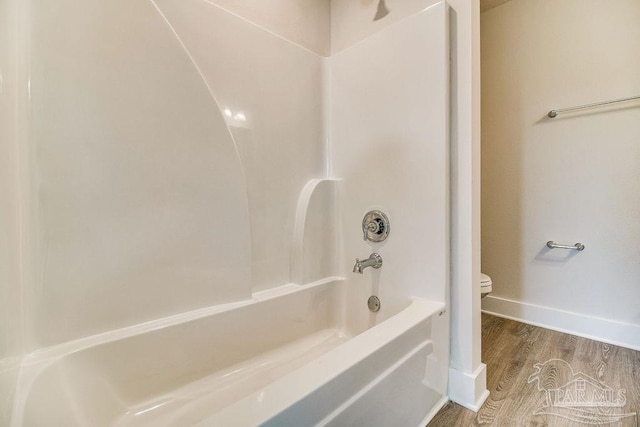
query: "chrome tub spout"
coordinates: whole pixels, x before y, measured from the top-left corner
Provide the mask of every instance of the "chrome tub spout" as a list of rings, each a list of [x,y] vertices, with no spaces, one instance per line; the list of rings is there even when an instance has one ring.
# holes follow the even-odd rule
[[[368,267],[372,267],[378,270],[382,265],[383,261],[381,256],[376,253],[372,253],[369,258],[361,261],[360,259],[356,258],[356,261],[353,270],[354,273],[363,274],[363,270]]]

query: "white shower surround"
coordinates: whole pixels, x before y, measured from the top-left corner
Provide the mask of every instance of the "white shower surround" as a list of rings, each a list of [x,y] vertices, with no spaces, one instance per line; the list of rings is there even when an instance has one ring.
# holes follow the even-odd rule
[[[336,209],[342,220],[333,225],[342,241],[322,241],[322,230],[310,230],[307,242],[325,242],[319,248],[302,246],[304,263],[314,260],[314,256],[335,249],[340,256],[338,260],[327,259],[320,270],[314,264],[302,268],[301,276],[304,281],[316,276],[325,277],[349,272],[351,258],[364,256],[369,248],[360,241],[360,232],[346,234],[346,230],[352,228],[353,218],[361,216],[371,203],[392,213],[392,224],[397,237],[395,241],[390,238],[388,246],[380,245],[380,250],[391,262],[386,264],[382,275],[372,275],[367,270],[362,279],[357,276],[356,289],[345,301],[349,304],[363,304],[362,296],[367,296],[372,292],[380,292],[384,307],[403,307],[414,297],[432,300],[437,304],[448,305],[448,200],[447,81],[447,32],[446,7],[443,2],[429,10],[398,21],[389,28],[380,28],[380,32],[356,41],[351,60],[348,48],[340,53],[343,62],[347,63],[363,53],[357,49],[372,49],[369,53],[392,55],[397,64],[390,63],[391,68],[364,68],[362,72],[370,72],[368,84],[376,84],[375,71],[384,80],[392,72],[400,73],[390,80],[390,85],[409,86],[403,75],[407,66],[418,65],[415,75],[419,80],[415,93],[410,91],[409,96],[424,94],[421,84],[428,80],[427,74],[434,71],[433,92],[425,103],[399,105],[388,118],[385,129],[385,119],[377,118],[371,122],[370,131],[377,127],[380,132],[390,132],[402,125],[413,131],[404,141],[426,151],[406,160],[413,166],[403,167],[402,162],[386,170],[395,178],[405,179],[402,173],[427,172],[416,180],[421,183],[428,182],[424,199],[416,198],[412,191],[399,191],[395,182],[382,180],[388,200],[359,200],[360,204],[354,203],[345,188],[352,184],[343,185],[350,178],[356,180],[363,177],[343,168],[345,179],[338,174],[342,167],[335,156],[339,149],[345,149],[356,157],[361,147],[349,147],[348,142],[337,148],[334,126],[344,119],[343,131],[353,124],[348,116],[335,118],[334,87],[339,81],[332,72],[334,58],[324,59],[303,47],[292,44],[286,40],[210,3],[200,2],[182,2],[184,9],[176,8],[177,2],[159,0],[143,6],[139,4],[129,10],[127,19],[134,21],[138,16],[149,16],[149,6],[155,7],[161,19],[157,21],[148,20],[144,23],[159,37],[147,38],[147,43],[157,43],[162,49],[131,50],[129,59],[113,57],[106,62],[89,64],[78,72],[94,79],[90,84],[100,84],[113,76],[108,73],[102,74],[100,68],[103,64],[135,62],[143,67],[131,82],[117,78],[110,82],[113,86],[100,88],[106,96],[122,91],[130,92],[128,100],[109,112],[121,118],[133,117],[134,121],[139,118],[126,109],[134,105],[140,90],[156,91],[155,106],[166,114],[183,107],[190,123],[200,130],[203,142],[210,137],[207,121],[215,118],[217,114],[226,122],[229,134],[219,140],[231,143],[242,163],[242,170],[233,165],[235,161],[221,163],[230,177],[234,175],[245,181],[246,194],[225,194],[234,203],[244,204],[251,223],[251,242],[241,238],[240,248],[250,247],[251,256],[247,257],[219,252],[223,256],[231,255],[238,265],[226,265],[225,274],[240,273],[240,282],[231,286],[223,281],[211,281],[205,277],[193,278],[205,280],[194,288],[195,294],[171,286],[184,281],[160,272],[150,281],[129,276],[129,289],[138,293],[138,304],[123,300],[124,305],[113,311],[118,305],[98,292],[89,299],[81,297],[71,304],[63,298],[73,290],[65,279],[49,285],[41,283],[43,276],[24,275],[25,334],[22,353],[28,356],[22,360],[25,366],[30,356],[79,340],[103,337],[112,331],[142,322],[163,324],[164,320],[199,307],[212,307],[222,303],[234,304],[265,292],[285,286],[288,281],[293,281],[294,266],[290,265],[291,254],[296,252],[289,237],[281,241],[280,246],[275,247],[271,244],[283,236],[291,236],[295,228],[295,210],[298,194],[307,182],[329,175],[344,180],[323,186],[326,198],[337,192],[337,206],[327,208]],[[431,319],[434,352],[428,351],[425,377],[442,396],[446,396],[449,341],[449,311],[444,309],[440,315]],[[72,0],[56,6],[57,10],[23,7],[22,14],[22,25],[30,18],[29,13],[40,12],[36,19],[51,20],[40,29],[42,38],[32,37],[32,43],[43,42],[30,52],[33,58],[42,60],[43,56],[37,56],[38,49],[67,48],[64,44],[56,45],[56,37],[72,37],[77,28],[62,25],[51,17],[61,18],[66,7],[71,5]],[[104,9],[99,19],[111,19],[112,27],[91,25],[91,19],[83,21],[84,28],[91,31],[92,36],[107,28],[119,28],[129,22],[116,13],[121,6],[117,1],[107,5],[100,3]],[[26,216],[23,255],[32,259],[24,261],[23,268],[37,264],[40,256],[38,229],[28,230],[31,219]],[[34,61],[35,73],[31,77],[36,101],[40,90],[56,83],[47,72],[51,64],[44,63],[42,68]],[[170,126],[164,126],[156,141],[164,145],[158,153],[165,156],[155,166],[160,166],[177,153],[166,150],[171,148],[171,143],[176,136]],[[49,152],[37,150],[52,149],[46,145],[39,148],[35,145],[21,151],[20,156],[26,166],[49,160]],[[22,201],[22,209],[34,208],[34,212],[44,212],[37,205],[43,201],[38,199],[39,183],[27,176],[22,181],[22,189],[36,196],[35,201]],[[426,231],[433,242],[425,244],[424,238],[414,233],[416,225],[403,220],[425,211]],[[64,67],[78,65],[67,60],[69,55],[45,55],[47,60],[56,61],[58,76],[64,76]],[[290,161],[287,165],[295,165],[286,178],[277,175],[284,170],[280,164],[275,173],[260,167],[280,161],[283,157]],[[149,193],[150,197],[166,197],[167,193],[153,186],[155,177],[143,183],[152,187],[138,187],[139,194]],[[65,82],[70,92],[60,91],[52,100],[76,101],[78,97],[73,92],[77,82]],[[282,201],[283,212],[267,211],[268,215],[260,215],[259,207],[276,199]],[[153,55],[169,55],[177,66],[172,65],[165,70],[159,70],[151,65],[161,57]],[[96,123],[89,120],[80,127],[81,132],[103,138],[110,136],[96,131]],[[172,88],[165,83],[181,74],[189,76],[187,86]],[[155,154],[151,146],[138,151],[132,151],[134,161],[144,161],[147,154]],[[94,47],[96,39],[74,40],[79,52],[86,52],[85,47]],[[429,42],[436,43],[430,53],[441,59],[434,61],[429,57],[418,57],[416,63],[415,47],[421,52],[429,51]],[[425,116],[434,121],[436,128],[424,133],[419,128]],[[126,263],[130,254],[117,254],[117,244],[105,250],[113,250],[110,255]],[[222,300],[217,300],[216,288],[217,282],[230,291]],[[144,76],[155,76],[156,72],[167,72],[166,77],[146,79],[152,86],[139,85]],[[277,65],[266,70],[268,74],[260,73],[261,68],[270,63],[265,59],[279,57]],[[28,136],[37,143],[38,137],[50,135],[39,127]],[[274,152],[270,146],[260,150],[258,145],[276,141],[283,150]],[[53,25],[59,26],[59,30],[54,37],[44,38],[45,30]],[[194,234],[187,228],[176,228],[176,235],[181,239]],[[402,106],[408,111],[427,112],[422,118],[402,114]],[[132,34],[124,30],[114,45],[131,39]],[[49,302],[56,302],[56,298],[47,297],[44,292],[57,292],[59,307],[49,306]],[[393,37],[409,41],[396,50],[392,44]],[[89,14],[97,4],[85,4],[85,8],[74,12],[81,16],[83,11]],[[171,248],[170,241],[157,240],[160,251]],[[103,44],[105,55],[121,54],[107,44]],[[328,212],[322,210],[310,220],[321,224],[323,215]],[[216,42],[221,40],[215,53],[223,53],[217,62],[211,52]],[[145,304],[145,295],[153,301],[159,297],[164,304]],[[211,103],[199,95],[207,92],[214,98],[213,109]],[[151,203],[140,207],[152,213],[157,208]],[[350,187],[362,195],[369,181],[363,186]],[[221,19],[212,27],[207,25],[214,15]],[[299,72],[293,80],[288,77],[292,67]],[[189,178],[182,185],[196,185],[198,180]],[[152,217],[150,227],[162,220],[162,216]],[[184,165],[197,161],[206,162],[206,158],[188,159]],[[139,223],[115,224],[129,226],[133,232]],[[208,42],[204,41],[202,31],[210,31]],[[434,146],[424,145],[425,137],[431,141],[436,141]],[[175,247],[173,252],[180,258],[182,247]],[[124,200],[125,204],[114,207],[127,210],[129,201]],[[22,167],[21,176],[30,175],[29,169]],[[242,214],[228,221],[245,221]],[[103,310],[97,310],[88,303],[103,305]],[[235,240],[232,244],[224,244],[225,248],[237,248]],[[404,188],[412,189],[413,182],[407,180]],[[356,60],[352,67],[362,66],[365,62]],[[39,86],[37,70],[44,73]],[[408,260],[407,270],[400,266],[404,259]],[[59,253],[59,259],[64,262],[70,258]],[[272,99],[278,99],[278,108],[273,108]],[[193,97],[202,99],[196,105],[192,104]],[[73,104],[61,103],[62,111]],[[396,204],[408,203],[405,211]],[[380,102],[384,102],[384,96],[390,93],[382,91]],[[113,281],[116,288],[124,289],[123,285]],[[45,113],[50,109],[36,103]],[[25,383],[20,383],[20,391],[25,392]],[[81,179],[74,182],[81,186],[86,183]],[[54,319],[54,312],[66,314]],[[65,142],[66,135],[60,134],[60,142]],[[64,219],[64,210],[55,213]],[[400,292],[392,292],[394,286],[399,286]],[[61,169],[57,172],[64,178],[65,171]],[[335,162],[326,163],[327,158],[334,158]],[[427,414],[432,413],[433,408],[425,408]],[[23,25],[22,30],[29,30],[30,25]],[[88,106],[80,104],[77,112]],[[8,377],[10,386],[11,376],[4,376],[3,383]],[[390,65],[388,60],[377,64]],[[420,39],[424,37],[436,37],[430,40]],[[150,241],[143,236],[141,243]],[[247,164],[258,166],[252,170]],[[52,154],[61,154],[53,148]],[[299,156],[308,161],[299,162]],[[83,279],[77,284],[89,283]],[[207,289],[207,280],[213,286]],[[48,127],[46,131],[60,129]],[[219,265],[223,266],[226,262],[222,259]],[[192,176],[199,176],[196,169]],[[351,249],[359,253],[351,255]],[[158,257],[154,262],[160,261],[163,257]],[[72,149],[65,154],[74,154]],[[421,102],[424,97],[416,96]],[[88,288],[89,293],[97,290]],[[374,43],[380,43],[378,50]],[[162,267],[173,268],[171,264]],[[170,27],[160,28],[169,23]],[[94,119],[104,116],[97,114]],[[85,268],[84,273],[92,273]],[[135,187],[131,194],[135,196]],[[374,104],[367,103],[367,108]]]

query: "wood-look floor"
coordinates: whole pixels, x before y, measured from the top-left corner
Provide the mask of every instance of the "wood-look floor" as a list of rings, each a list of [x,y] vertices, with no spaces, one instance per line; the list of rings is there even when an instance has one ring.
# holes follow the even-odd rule
[[[477,414],[454,403],[447,403],[427,427],[454,426],[549,426],[566,427],[594,425],[623,427],[640,425],[640,352],[488,315],[482,314],[482,360],[487,366],[487,387],[491,394]],[[595,406],[579,408],[573,401],[596,402]],[[613,401],[615,406],[607,407],[598,400]],[[576,391],[576,383],[584,392]],[[582,397],[576,397],[576,393],[581,393]],[[616,420],[616,415],[624,415]]]

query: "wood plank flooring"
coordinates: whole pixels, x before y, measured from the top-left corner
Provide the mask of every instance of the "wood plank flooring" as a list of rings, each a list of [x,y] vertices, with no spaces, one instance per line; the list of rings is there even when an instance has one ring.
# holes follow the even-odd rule
[[[428,425],[428,427],[471,426],[535,426],[566,427],[595,425],[599,426],[640,427],[640,352],[488,315],[482,314],[482,360],[487,366],[487,386],[491,394],[477,414],[454,403],[448,403]]]

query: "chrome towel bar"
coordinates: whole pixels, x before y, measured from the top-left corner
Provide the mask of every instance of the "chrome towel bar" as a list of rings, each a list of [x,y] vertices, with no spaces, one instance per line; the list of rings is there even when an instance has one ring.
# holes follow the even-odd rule
[[[629,101],[637,99],[640,99],[640,95],[631,97],[613,100],[600,102],[589,104],[573,107],[552,110],[548,112],[548,117],[554,118],[560,113],[581,109],[590,108],[605,105]]]
[[[559,244],[553,241],[548,241],[546,244],[547,247],[551,249],[556,248],[564,249],[568,249],[582,251],[585,249],[585,245],[581,243],[577,243],[573,245],[565,245]]]

